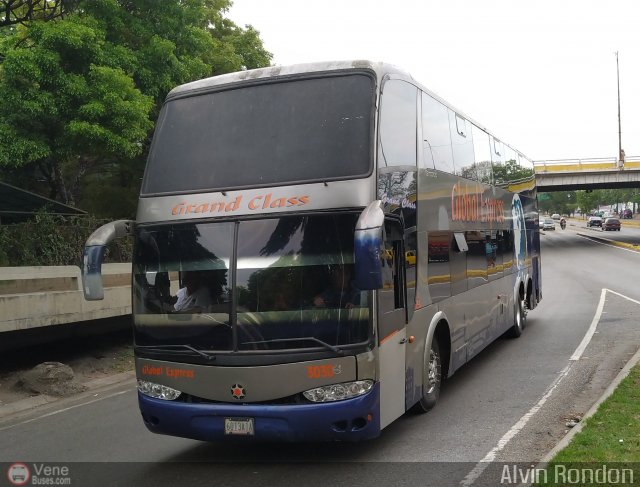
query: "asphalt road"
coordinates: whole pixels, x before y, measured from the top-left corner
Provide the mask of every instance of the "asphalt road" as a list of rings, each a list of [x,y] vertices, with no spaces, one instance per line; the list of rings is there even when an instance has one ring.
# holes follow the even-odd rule
[[[579,226],[542,234],[543,302],[529,314],[527,327],[519,340],[500,339],[463,368],[446,385],[437,408],[425,415],[406,415],[384,430],[380,439],[359,444],[209,444],[148,433],[141,422],[132,382],[52,404],[0,422],[0,461],[70,465],[72,485],[283,485],[290,483],[310,485],[468,485],[494,485],[499,471],[485,461],[534,462],[543,457],[567,431],[566,420],[585,413],[640,345],[640,334],[634,317],[640,310],[640,288],[637,284],[640,254],[598,243],[581,236],[590,232]],[[620,232],[596,232],[598,237],[619,238],[640,230],[624,229]]]

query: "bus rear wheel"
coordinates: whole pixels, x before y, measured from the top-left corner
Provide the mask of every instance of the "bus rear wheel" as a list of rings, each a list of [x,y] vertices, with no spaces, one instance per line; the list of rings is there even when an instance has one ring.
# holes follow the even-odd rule
[[[431,347],[428,359],[425,364],[423,373],[422,396],[420,400],[413,406],[412,411],[419,413],[424,413],[432,409],[436,404],[439,398],[442,381],[442,367],[440,349],[437,338],[433,337]]]
[[[507,332],[507,336],[511,338],[517,338],[521,336],[522,332],[526,325],[526,307],[525,300],[518,296],[516,300],[514,314],[514,322],[511,328]]]

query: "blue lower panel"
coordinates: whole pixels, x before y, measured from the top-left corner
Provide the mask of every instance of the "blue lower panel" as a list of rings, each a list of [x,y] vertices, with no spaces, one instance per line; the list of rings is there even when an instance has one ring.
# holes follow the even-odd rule
[[[380,435],[379,407],[379,385],[377,382],[369,393],[357,398],[329,403],[293,405],[250,405],[188,403],[160,400],[138,393],[139,404],[145,424],[150,431],[156,433],[208,441],[213,441],[227,438],[248,439],[260,441],[356,441],[374,438]],[[255,436],[249,437],[224,435],[224,418],[254,418]]]

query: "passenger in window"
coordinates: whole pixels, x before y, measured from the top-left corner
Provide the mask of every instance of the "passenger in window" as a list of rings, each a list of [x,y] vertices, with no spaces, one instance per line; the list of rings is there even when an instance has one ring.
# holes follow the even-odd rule
[[[313,300],[313,306],[321,308],[344,308],[351,309],[360,305],[360,299],[361,291],[356,288],[351,278],[351,269],[345,266],[337,265],[330,268],[329,285],[322,293],[315,296]]]

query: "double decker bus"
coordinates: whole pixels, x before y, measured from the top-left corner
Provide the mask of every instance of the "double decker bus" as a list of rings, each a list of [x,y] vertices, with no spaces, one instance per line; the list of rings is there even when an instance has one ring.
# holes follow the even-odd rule
[[[436,405],[443,381],[501,335],[520,336],[528,313],[541,299],[540,252],[535,181],[532,162],[422,86],[408,74],[388,64],[354,61],[272,67],[218,76],[179,86],[169,93],[159,117],[141,189],[136,221],[115,221],[96,230],[86,243],[83,276],[86,299],[100,299],[103,293],[100,268],[106,245],[113,239],[131,234],[134,239],[132,305],[139,406],[145,426],[152,432],[204,440],[244,437],[272,441],[360,440],[373,438],[409,409],[423,413]]]

